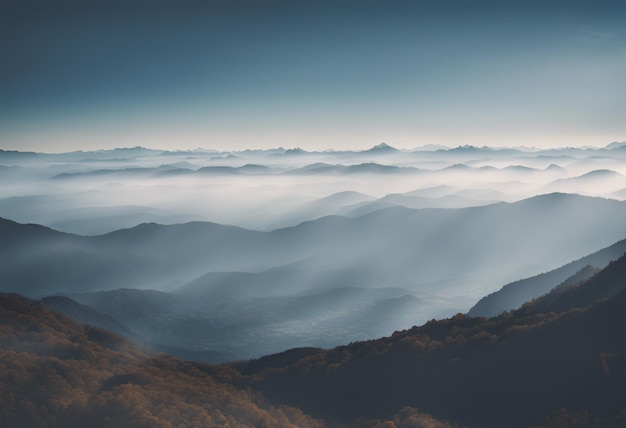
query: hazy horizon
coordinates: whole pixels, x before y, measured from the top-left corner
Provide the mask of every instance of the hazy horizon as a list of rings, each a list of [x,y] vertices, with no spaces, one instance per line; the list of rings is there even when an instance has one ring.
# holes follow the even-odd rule
[[[626,133],[626,85],[622,82],[626,71],[626,3],[617,1],[534,2],[479,0],[473,2],[443,1],[286,2],[218,1],[137,2],[19,1],[7,0],[0,5],[0,143],[3,149],[60,152],[142,146],[171,150],[204,147],[225,151],[278,147],[300,147],[307,150],[365,149],[382,142],[406,149],[428,144],[549,147],[599,145],[623,140]]]
[[[387,335],[396,330],[469,310],[477,301],[507,283],[552,270],[614,244],[619,246],[594,264],[602,267],[625,246],[626,230],[626,146],[625,142],[588,150],[575,149],[518,151],[464,147],[446,150],[403,152],[386,145],[363,151],[307,152],[282,149],[233,152],[166,152],[141,148],[48,155],[0,151],[0,231],[7,234],[8,253],[0,280],[5,290],[36,297],[62,293],[110,316],[147,341],[184,350],[220,352],[223,359],[251,358],[301,345],[326,347]],[[133,319],[134,313],[144,311],[150,316]],[[58,233],[31,224],[46,225]]]
[[[530,145],[506,145],[494,146],[486,144],[459,144],[455,145],[437,144],[427,144],[411,146],[397,146],[384,141],[368,145],[353,147],[315,147],[309,149],[298,145],[258,147],[251,145],[244,148],[234,149],[219,149],[207,146],[186,147],[166,146],[136,145],[84,148],[77,148],[72,150],[54,149],[45,150],[22,148],[10,148],[0,147],[0,150],[22,152],[32,152],[44,154],[68,154],[74,152],[99,152],[117,150],[142,149],[169,152],[200,152],[231,153],[255,151],[290,150],[298,149],[313,153],[350,152],[363,152],[382,145],[388,146],[403,152],[448,150],[466,147],[485,148],[496,150],[503,150],[510,149],[531,152],[547,150],[588,149],[603,149],[613,144],[623,144],[626,140],[616,140],[594,145],[588,144],[541,147]]]
[[[0,0],[0,426],[127,427],[145,426],[314,427],[483,427],[626,426],[626,0]]]

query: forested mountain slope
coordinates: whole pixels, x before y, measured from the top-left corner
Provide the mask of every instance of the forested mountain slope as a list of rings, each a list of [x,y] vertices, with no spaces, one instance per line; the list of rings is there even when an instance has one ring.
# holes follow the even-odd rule
[[[303,355],[270,356],[236,366],[244,379],[239,381],[260,389],[273,401],[296,406],[313,416],[350,423],[360,418],[384,420],[404,406],[413,406],[438,418],[450,420],[469,427],[521,427],[545,424],[550,427],[554,421],[565,420],[564,426],[574,426],[585,421],[606,427],[623,426],[626,422],[626,278],[626,257],[622,257],[588,281],[555,296],[547,296],[513,312],[508,312],[496,318],[470,318],[460,314],[450,319],[435,321],[378,340],[356,343],[330,350],[310,351]],[[532,310],[533,305],[550,311]]]
[[[19,427],[169,427],[173,426],[202,427],[218,426],[241,427],[320,427],[324,425],[304,415],[295,408],[272,406],[254,394],[217,381],[208,372],[208,366],[186,362],[170,357],[151,354],[104,330],[82,326],[57,313],[43,309],[39,304],[16,295],[0,294],[0,428]]]
[[[559,268],[528,278],[516,281],[506,285],[499,290],[480,299],[477,304],[472,307],[467,314],[471,316],[484,316],[488,317],[499,315],[501,312],[519,308],[523,303],[547,293],[555,287],[573,277],[583,279],[581,275],[587,278],[594,273],[590,270],[584,270],[588,266],[601,269],[605,267],[612,261],[626,253],[626,239],[594,253],[571,262]]]

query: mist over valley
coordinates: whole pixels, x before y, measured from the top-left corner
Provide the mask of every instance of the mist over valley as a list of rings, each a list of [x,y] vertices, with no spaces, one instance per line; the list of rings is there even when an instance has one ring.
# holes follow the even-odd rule
[[[212,361],[250,358],[301,346],[327,347],[388,335],[394,331],[470,310],[481,298],[514,281],[547,272],[606,247],[626,236],[626,203],[614,195],[626,186],[624,144],[584,149],[498,149],[464,146],[448,149],[402,151],[383,143],[365,151],[246,150],[241,152],[185,151],[173,152],[140,148],[50,154],[2,151],[0,157],[5,177],[0,208],[3,253],[0,289],[36,298],[61,294],[104,314],[147,342],[177,352],[196,352]],[[499,306],[501,312],[542,293],[538,291]],[[615,253],[596,265],[599,269],[620,255]],[[586,191],[571,193],[573,185]]]

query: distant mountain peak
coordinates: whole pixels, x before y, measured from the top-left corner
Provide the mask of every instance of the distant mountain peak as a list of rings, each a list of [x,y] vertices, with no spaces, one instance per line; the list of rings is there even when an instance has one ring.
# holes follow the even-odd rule
[[[461,163],[457,163],[444,168],[442,169],[445,170],[461,170],[465,171],[473,169],[473,168],[467,165]]]
[[[565,171],[565,169],[560,166],[556,164],[553,163],[544,169],[547,171]]]
[[[622,149],[626,148],[626,141],[618,142],[617,141],[609,144],[604,148],[608,150],[618,149]]]
[[[584,174],[579,178],[586,177],[615,177],[620,176],[622,175],[617,172],[612,170],[606,169],[597,169],[599,170],[594,170]]]
[[[383,142],[379,144],[378,144],[367,150],[364,152],[390,152],[388,153],[394,152],[398,152],[398,150],[387,144]]]
[[[537,169],[522,165],[510,165],[504,168],[505,170],[516,171],[524,171],[522,172],[537,171],[535,170]]]
[[[470,152],[489,151],[493,151],[493,149],[487,146],[479,147],[471,145],[460,145],[456,147],[448,150],[448,151],[457,152]]]
[[[302,154],[307,152],[299,147],[297,147],[295,148],[287,149],[284,154]]]

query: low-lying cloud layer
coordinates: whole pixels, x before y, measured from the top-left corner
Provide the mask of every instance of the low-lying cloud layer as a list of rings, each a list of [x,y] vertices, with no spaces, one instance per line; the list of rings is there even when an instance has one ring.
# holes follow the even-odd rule
[[[247,358],[298,346],[330,346],[384,335],[431,319],[469,310],[479,299],[509,282],[557,268],[626,237],[626,142],[601,148],[548,150],[471,148],[401,151],[383,144],[362,152],[309,152],[283,149],[223,153],[205,150],[170,152],[140,148],[58,154],[43,154],[0,151],[0,217],[23,223],[37,223],[81,237],[1,220],[0,228],[6,235],[0,272],[1,289],[38,297],[63,293],[107,315],[148,342],[178,352],[219,352],[217,359]]]
[[[494,149],[465,146],[451,149],[400,151],[383,144],[362,152],[306,152],[298,149],[231,152],[216,152],[205,150],[171,152],[138,148],[51,155],[0,151],[0,216],[24,222],[36,222],[67,232],[94,235],[145,222],[172,223],[199,220],[235,225],[258,230],[270,230],[329,215],[357,216],[391,206],[405,206],[411,208],[455,208],[484,205],[500,201],[512,202],[539,194],[562,192],[626,200],[626,145],[617,143],[601,149]]]

